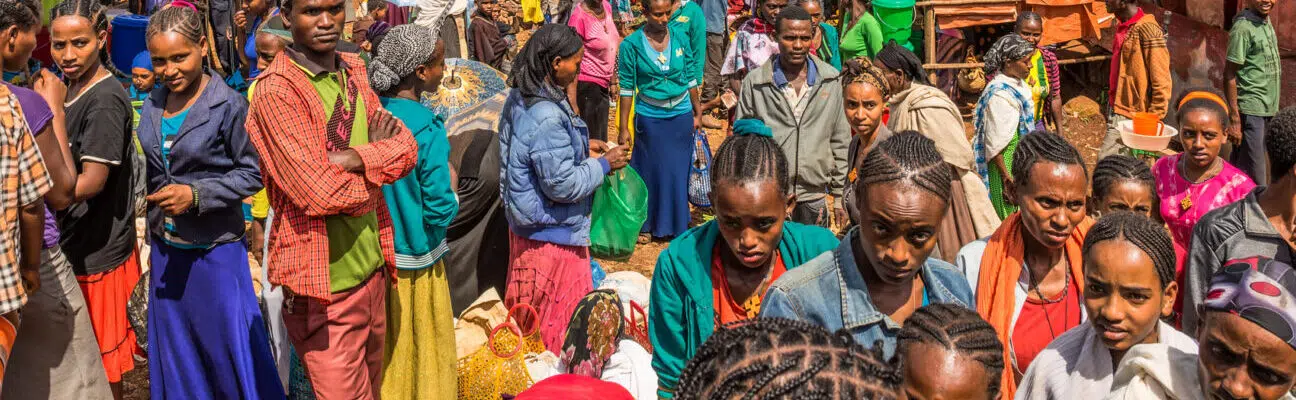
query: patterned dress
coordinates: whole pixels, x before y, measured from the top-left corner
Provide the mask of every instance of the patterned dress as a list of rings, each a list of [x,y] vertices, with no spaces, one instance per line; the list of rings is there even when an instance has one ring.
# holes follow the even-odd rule
[[[1013,157],[1020,137],[1030,132],[1035,126],[1034,107],[1031,97],[1031,89],[1021,80],[999,74],[989,83],[978,102],[974,116],[975,135],[972,144],[975,152],[978,171],[989,190],[991,201],[999,218],[1004,219],[1018,209],[1005,198],[1005,181],[998,168],[993,165],[992,160],[1002,153],[1005,167],[1011,172],[1013,161]]]

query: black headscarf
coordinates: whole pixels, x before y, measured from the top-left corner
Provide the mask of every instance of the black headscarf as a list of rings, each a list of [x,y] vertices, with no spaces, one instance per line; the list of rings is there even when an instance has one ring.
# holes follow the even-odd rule
[[[1002,69],[1004,65],[1011,61],[1018,60],[1030,56],[1035,52],[1036,48],[1032,43],[1016,33],[1009,33],[995,42],[985,56],[985,71],[988,76],[994,74]]]
[[[553,88],[547,77],[553,73],[553,59],[558,58],[571,57],[583,47],[583,41],[573,28],[566,25],[554,24],[545,24],[536,31],[516,57],[513,63],[513,67],[508,79],[508,85],[517,90],[526,98],[541,97],[556,101],[565,100],[565,93],[557,88]]]
[[[914,82],[926,85],[930,85],[928,80],[927,73],[922,66],[922,61],[912,52],[892,40],[887,43],[874,57],[890,69],[903,71]]]

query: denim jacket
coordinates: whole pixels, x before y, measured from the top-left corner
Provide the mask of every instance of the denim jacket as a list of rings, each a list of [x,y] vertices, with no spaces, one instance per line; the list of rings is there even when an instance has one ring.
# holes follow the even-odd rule
[[[148,193],[152,193],[169,184],[191,185],[196,193],[197,207],[191,207],[185,214],[173,216],[174,234],[196,244],[219,244],[240,240],[244,233],[243,200],[263,188],[258,157],[244,126],[248,105],[245,97],[227,86],[220,79],[212,78],[199,97],[191,107],[171,145],[168,160],[163,161],[161,150],[162,141],[160,126],[164,106],[169,90],[164,86],[155,88],[143,105],[137,135],[146,159]],[[149,205],[147,218],[151,235],[161,237],[163,230],[163,213],[160,207]]]
[[[559,102],[538,98],[525,98],[520,91],[513,90],[506,101],[499,122],[501,166],[500,188],[505,207],[505,215],[511,231],[518,236],[532,240],[570,246],[589,247],[593,195],[610,169],[608,162],[601,158],[589,158],[588,128],[565,101]]]
[[[763,301],[760,316],[785,318],[810,322],[832,331],[846,329],[857,342],[869,348],[881,340],[885,356],[890,357],[894,354],[897,334],[902,326],[874,307],[863,277],[857,266],[852,245],[858,234],[858,228],[853,228],[833,251],[822,255],[797,268],[782,275],[769,289]],[[924,284],[924,303],[952,303],[972,309],[975,304],[970,288],[964,276],[950,264],[935,258],[928,258],[920,270],[920,278]]]

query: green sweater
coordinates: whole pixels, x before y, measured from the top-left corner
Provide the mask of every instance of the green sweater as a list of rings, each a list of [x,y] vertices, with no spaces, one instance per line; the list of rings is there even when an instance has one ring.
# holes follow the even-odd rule
[[[398,98],[381,98],[383,106],[397,118],[407,125],[417,142],[418,154],[417,164],[410,174],[393,183],[382,188],[392,219],[396,257],[396,267],[402,269],[421,269],[434,265],[449,251],[446,236],[447,228],[457,213],[459,206],[456,194],[451,188],[449,166],[450,145],[443,124],[443,119],[416,101]]]
[[[848,60],[862,56],[872,58],[883,48],[883,36],[880,23],[871,13],[865,13],[859,17],[857,21],[842,33],[840,44],[840,52],[843,59]],[[852,16],[848,15],[842,21],[849,21]]]
[[[720,236],[717,223],[713,220],[687,231],[672,241],[660,255],[655,268],[650,296],[649,319],[649,331],[653,349],[652,365],[658,376],[659,396],[672,399],[680,374],[686,363],[715,330],[715,322],[711,278],[710,274],[713,250]],[[829,231],[820,227],[804,225],[788,221],[783,226],[783,236],[778,246],[779,253],[787,269],[791,270],[838,246],[841,242]]]

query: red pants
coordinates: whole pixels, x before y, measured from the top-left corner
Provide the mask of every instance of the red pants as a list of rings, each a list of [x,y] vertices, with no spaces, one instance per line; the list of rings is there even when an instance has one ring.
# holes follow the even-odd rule
[[[288,295],[283,308],[283,317],[289,338],[304,366],[317,398],[321,400],[344,399],[366,399],[377,400],[380,396],[386,327],[386,302],[388,289],[385,269],[381,268],[355,288],[330,295],[329,304],[308,297]]]

